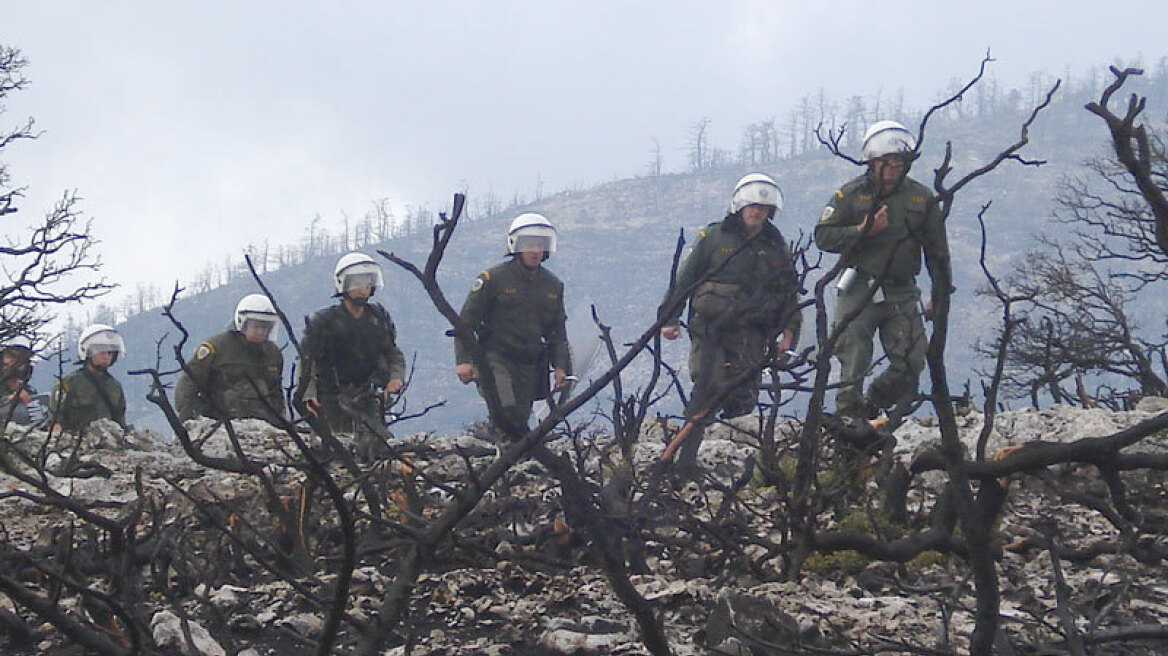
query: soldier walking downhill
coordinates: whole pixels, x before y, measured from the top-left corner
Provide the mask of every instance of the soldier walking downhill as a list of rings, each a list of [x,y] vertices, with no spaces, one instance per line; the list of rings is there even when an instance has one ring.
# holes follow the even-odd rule
[[[564,284],[542,264],[556,250],[557,232],[543,215],[525,212],[512,222],[507,236],[509,260],[479,273],[461,309],[460,319],[474,331],[486,354],[501,405],[501,414],[491,418],[493,423],[508,436],[526,433],[534,401],[546,398],[552,390],[558,391],[567,387],[573,369],[565,328]],[[456,339],[456,375],[464,385],[481,376],[472,364],[469,347]],[[553,370],[554,382],[549,391],[549,367]]]
[[[925,258],[935,296],[939,284],[951,282],[950,257],[945,227],[935,198],[928,188],[906,175],[915,156],[916,140],[902,125],[893,121],[880,121],[870,127],[863,138],[862,156],[868,171],[838,189],[824,208],[814,232],[814,242],[823,251],[839,254],[847,268],[839,278],[833,330],[843,329],[833,353],[840,363],[840,387],[836,396],[836,414],[848,424],[871,418],[903,401],[915,397],[924,366],[927,343],[922,318],[921,291],[915,282]],[[874,379],[864,394],[864,381],[872,362],[874,337],[878,331],[889,366]]]
[[[367,433],[361,428],[373,428],[376,433],[383,432],[382,403],[388,404],[391,396],[402,390],[406,371],[404,355],[396,343],[397,331],[389,312],[381,305],[370,300],[383,285],[382,270],[370,256],[354,252],[341,256],[334,269],[333,280],[335,295],[341,302],[317,312],[307,321],[301,345],[302,351],[298,384],[294,399],[300,412],[324,419],[333,431]],[[375,426],[364,426],[368,422],[376,422]]]
[[[799,283],[789,247],[773,221],[782,211],[782,195],[773,178],[757,173],[742,177],[735,186],[726,218],[699,231],[696,243],[680,267],[670,292],[662,302],[662,311],[669,313],[660,334],[667,339],[676,339],[682,334],[678,321],[685,306],[678,301],[690,291],[688,326],[691,342],[689,368],[694,387],[685,414],[695,425],[678,454],[677,469],[684,474],[693,469],[705,426],[711,424],[719,408],[712,405],[722,391],[730,392],[721,406],[722,419],[751,413],[756,407],[761,372],[772,346],[781,354],[794,347],[802,321],[798,306]]]

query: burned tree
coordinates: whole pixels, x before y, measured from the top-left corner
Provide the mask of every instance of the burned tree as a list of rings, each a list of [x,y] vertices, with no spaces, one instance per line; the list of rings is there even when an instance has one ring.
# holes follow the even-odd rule
[[[32,220],[23,226],[13,226],[18,218],[24,187],[11,187],[11,175],[5,163],[0,159],[0,220],[4,221],[6,239],[0,247],[6,281],[0,284],[0,344],[17,335],[36,336],[51,318],[48,308],[98,297],[114,287],[103,279],[92,280],[91,275],[100,269],[100,259],[94,250],[96,242],[80,211],[80,199],[74,192],[67,192],[38,220]],[[24,89],[29,83],[23,72],[28,63],[19,50],[0,44],[0,109],[10,93]],[[35,139],[38,135],[34,128],[34,121],[30,119],[24,124],[0,133],[0,151],[21,141]]]
[[[1053,403],[1076,402],[1078,391],[1066,386],[1086,377],[1107,382],[1113,387],[1132,388],[1140,396],[1163,396],[1168,390],[1163,369],[1165,340],[1150,340],[1143,335],[1138,317],[1133,315],[1137,294],[1126,289],[1121,280],[1100,271],[1079,247],[1066,247],[1054,241],[1040,239],[1041,248],[1029,253],[1004,284],[1009,294],[1018,297],[1019,323],[1011,336],[1005,356],[1006,370],[1004,393],[1008,396],[1028,396],[1033,406],[1038,407],[1040,393],[1045,392]],[[1122,406],[1122,400],[1105,395],[1101,401]]]
[[[1024,316],[1006,354],[1005,393],[1009,396],[1028,396],[1036,408],[1044,391],[1052,402],[1100,402],[1118,408],[1129,405],[1129,397],[1168,395],[1165,347],[1168,340],[1163,334],[1158,289],[1168,279],[1166,246],[1168,163],[1160,134],[1137,121],[1145,107],[1145,99],[1132,94],[1122,117],[1111,110],[1112,98],[1130,77],[1142,74],[1138,69],[1112,69],[1115,79],[1087,109],[1105,120],[1112,137],[1113,156],[1093,158],[1087,165],[1088,174],[1067,177],[1060,184],[1055,218],[1072,231],[1066,239],[1039,238],[1039,244],[1015,269],[1004,284],[1011,292],[1028,300],[1018,306]],[[1079,401],[1080,393],[1066,385],[1084,387],[1089,383],[1099,389],[1088,390],[1091,400]]]
[[[843,258],[816,287],[817,330],[822,352],[813,403],[803,429],[793,498],[797,524],[795,528],[802,559],[815,550],[850,548],[878,559],[907,560],[927,549],[940,549],[961,554],[966,560],[975,589],[977,604],[970,653],[980,655],[991,654],[997,639],[999,598],[998,577],[991,551],[994,518],[999,514],[1004,496],[995,482],[976,481],[968,472],[968,460],[961,443],[947,377],[944,356],[948,333],[951,281],[933,274],[933,331],[929,337],[926,357],[932,389],[930,400],[938,418],[941,435],[939,457],[950,477],[944,495],[936,500],[933,524],[927,529],[890,542],[855,533],[818,530],[818,501],[812,496],[820,448],[820,427],[822,423],[822,390],[826,388],[829,358],[839,338],[841,325],[856,318],[850,315],[844,317],[828,332],[823,299],[826,288],[843,270]],[[998,153],[993,159],[957,180],[949,183],[953,148],[947,142],[942,163],[936,168],[933,184],[943,222],[950,216],[957,194],[967,185],[1010,159],[1028,166],[1042,163],[1024,158],[1017,153],[1029,142],[1028,129],[1057,89],[1057,83],[1022,125],[1018,140]],[[926,136],[927,123],[935,113],[956,102],[983,78],[990,57],[984,58],[978,74],[952,96],[930,109],[923,118],[914,144],[916,157]],[[842,132],[819,139],[839,157]],[[954,532],[959,526],[962,537],[960,544],[954,541]],[[872,215],[878,205],[874,199]]]
[[[1155,243],[1163,254],[1168,255],[1168,200],[1165,193],[1165,154],[1162,140],[1148,130],[1145,125],[1135,123],[1146,106],[1146,99],[1135,94],[1129,96],[1126,112],[1122,117],[1112,111],[1109,106],[1112,97],[1123,85],[1130,76],[1142,74],[1142,70],[1136,69],[1119,70],[1111,66],[1111,71],[1116,79],[1102,92],[1099,102],[1089,103],[1085,108],[1105,120],[1112,137],[1112,144],[1118,161],[1131,177],[1137,191],[1146,203],[1146,211],[1150,213],[1154,228],[1150,231],[1140,231],[1143,235],[1153,234]]]

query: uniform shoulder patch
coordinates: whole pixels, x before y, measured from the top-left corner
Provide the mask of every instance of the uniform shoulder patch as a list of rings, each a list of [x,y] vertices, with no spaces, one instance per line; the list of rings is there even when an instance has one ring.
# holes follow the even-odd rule
[[[203,342],[196,351],[194,356],[196,360],[203,360],[215,353],[215,347],[209,342]]]
[[[833,216],[835,212],[835,207],[831,205],[827,205],[822,212],[819,221],[822,222],[827,220]]]
[[[704,239],[707,235],[707,230],[703,229],[698,231],[697,238],[700,239]]]
[[[842,188],[835,190],[834,194],[836,197],[841,199],[844,197],[844,193],[842,189]]]

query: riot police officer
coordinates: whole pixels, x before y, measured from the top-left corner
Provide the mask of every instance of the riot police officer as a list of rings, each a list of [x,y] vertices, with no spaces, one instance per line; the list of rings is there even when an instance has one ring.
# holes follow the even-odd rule
[[[545,216],[527,212],[513,220],[507,234],[508,260],[480,273],[476,278],[460,312],[461,321],[474,331],[485,352],[501,405],[501,415],[490,418],[496,426],[512,437],[526,432],[534,401],[546,398],[550,391],[564,389],[569,383],[572,367],[565,327],[564,284],[542,264],[556,250],[557,232]],[[473,366],[468,346],[457,339],[455,345],[456,374],[460,382],[468,384],[482,375]],[[549,390],[549,368],[553,371],[554,381]]]
[[[91,423],[99,419],[110,419],[126,429],[126,402],[121,384],[109,372],[109,368],[126,353],[124,341],[120,334],[109,325],[95,324],[88,327],[80,334],[77,347],[78,363],[80,368],[63,376],[56,382],[51,396],[50,413],[51,421],[55,426],[67,431],[76,432],[83,430]]]
[[[176,384],[175,399],[180,419],[187,420],[201,415],[221,419],[256,418],[279,424],[284,418],[285,405],[282,387],[283,354],[275,342],[278,330],[278,315],[270,299],[263,294],[249,294],[238,302],[234,312],[232,328],[208,339],[198,346]]]
[[[307,321],[301,346],[303,352],[295,398],[298,408],[304,413],[323,417],[333,430],[351,431],[362,421],[353,415],[372,417],[379,410],[377,393],[385,403],[403,389],[406,370],[404,355],[396,343],[397,331],[391,316],[383,306],[370,300],[383,285],[382,270],[370,256],[354,252],[341,257],[334,268],[333,281],[335,293],[340,302],[316,313]],[[342,409],[342,401],[350,410]]]
[[[921,292],[915,281],[925,259],[935,294],[938,283],[951,281],[950,257],[946,232],[935,197],[928,188],[906,175],[916,154],[916,138],[902,125],[893,121],[879,121],[864,134],[862,156],[868,171],[839,188],[824,208],[814,232],[814,241],[822,251],[838,253],[846,267],[837,284],[838,294],[832,329],[842,331],[833,353],[840,363],[840,386],[836,396],[837,414],[844,418],[866,419],[917,393],[919,376],[924,367],[927,343],[922,317]],[[872,361],[874,337],[878,332],[889,366],[872,380],[865,395],[864,380]]]
[[[776,182],[766,174],[752,173],[740,179],[733,190],[727,216],[699,231],[696,243],[679,268],[675,281],[662,303],[662,311],[668,313],[660,334],[667,339],[677,339],[681,333],[678,321],[686,304],[678,302],[689,293],[688,327],[691,343],[689,370],[695,386],[686,413],[698,426],[684,442],[678,457],[679,470],[693,467],[702,437],[701,425],[709,425],[718,409],[711,405],[718,396],[727,399],[721,406],[721,417],[730,418],[752,412],[757,404],[760,375],[772,345],[781,354],[795,345],[801,324],[798,300],[799,283],[790,250],[774,221],[782,212],[782,195]]]

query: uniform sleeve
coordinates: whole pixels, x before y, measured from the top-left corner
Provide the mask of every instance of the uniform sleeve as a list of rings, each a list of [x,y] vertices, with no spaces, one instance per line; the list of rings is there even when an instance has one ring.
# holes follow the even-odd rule
[[[556,317],[552,327],[552,334],[547,336],[550,353],[550,363],[554,368],[561,369],[570,376],[573,372],[570,347],[567,339],[566,324],[566,314],[562,282],[559,286],[559,300]]]
[[[698,240],[679,268],[672,289],[666,296],[662,303],[660,312],[666,313],[666,326],[677,325],[686,304],[678,302],[689,290],[707,271],[709,267],[710,256],[709,252],[710,248],[706,229],[698,232]],[[677,307],[669,311],[674,303],[678,303]]]
[[[465,326],[472,331],[477,332],[484,320],[489,307],[494,288],[489,271],[483,271],[476,278],[460,311],[460,319]],[[456,364],[466,364],[471,363],[470,347],[456,337],[455,342],[455,354]]]
[[[383,368],[387,371],[388,377],[385,383],[394,380],[405,380],[406,372],[406,364],[404,354],[401,349],[397,346],[396,341],[397,332],[395,324],[390,319],[388,328],[389,332],[387,340],[387,351],[380,356],[384,359],[383,364]]]
[[[199,345],[193,355],[186,363],[187,370],[182,372],[175,386],[175,404],[180,420],[185,421],[200,416],[208,416],[210,410],[206,395],[202,392],[209,383],[216,356],[215,347],[209,340]]]
[[[937,289],[941,287],[953,287],[952,277],[951,260],[947,236],[946,227],[940,216],[940,211],[936,198],[930,198],[924,227],[925,233],[922,237],[922,245],[925,257],[926,266],[929,273],[935,295]]]
[[[113,390],[113,395],[116,399],[113,404],[112,412],[113,416],[112,419],[124,429],[129,429],[126,419],[127,405],[124,391],[121,385],[117,380],[109,377],[110,386]]]
[[[278,348],[273,344],[271,360],[276,369],[276,374],[274,377],[274,384],[269,386],[268,393],[266,397],[267,402],[276,413],[283,418],[287,415],[286,411],[284,390],[283,383],[283,355]]]
[[[799,307],[799,282],[798,275],[790,248],[784,240],[781,244],[782,257],[785,264],[781,273],[781,287],[779,292],[783,297],[781,305],[783,316],[779,316],[779,321],[785,321],[784,329],[792,332],[792,348],[797,342],[801,331],[802,321],[802,314]]]
[[[814,230],[814,242],[820,250],[833,253],[842,253],[856,243],[861,237],[856,228],[862,221],[862,217],[857,215],[852,209],[846,193],[842,188],[836,190],[822,212]]]
[[[181,421],[185,421],[205,414],[206,409],[200,402],[197,386],[185,370],[180,375],[176,383],[174,394],[176,410]]]
[[[58,424],[67,428],[72,425],[73,414],[70,410],[69,391],[68,381],[63,378],[60,378],[54,382],[50,400],[49,415],[49,425]]]
[[[321,338],[319,324],[313,319],[306,319],[305,329],[301,341],[300,355],[298,365],[298,376],[297,387],[294,393],[293,401],[298,408],[305,399],[313,399],[318,398],[318,394],[316,376],[318,351]]]

